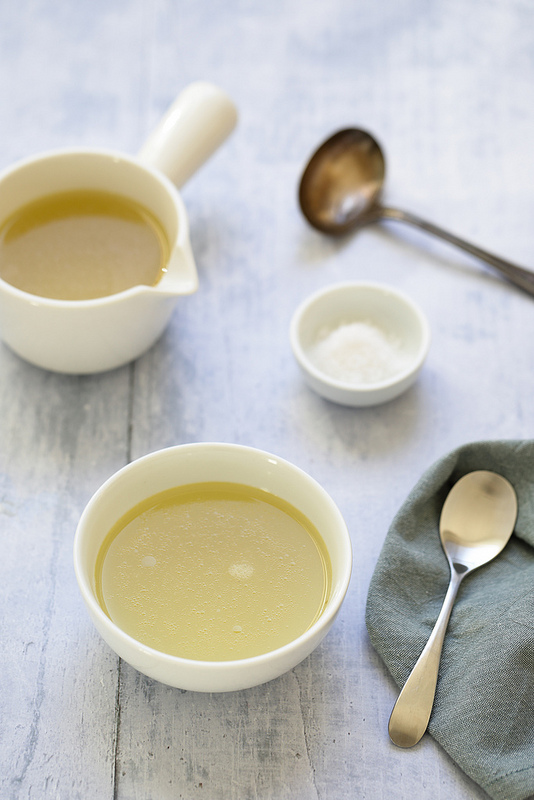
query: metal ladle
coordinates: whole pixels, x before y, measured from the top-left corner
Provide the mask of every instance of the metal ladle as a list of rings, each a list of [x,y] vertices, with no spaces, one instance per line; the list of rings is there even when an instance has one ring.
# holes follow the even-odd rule
[[[316,150],[304,170],[299,187],[299,201],[303,214],[312,226],[326,234],[341,235],[382,219],[387,219],[407,222],[460,248],[488,264],[529,294],[534,296],[534,272],[524,269],[471,244],[433,224],[425,221],[411,213],[380,205],[379,198],[385,175],[385,160],[379,144],[368,132],[359,129],[349,128],[335,133]]]
[[[517,515],[517,502],[515,490],[507,480],[494,472],[484,471],[474,471],[464,476],[453,486],[444,503],[440,519],[440,535],[442,546],[450,565],[450,583],[438,618],[426,645],[406,681],[391,714],[389,725],[389,735],[395,745],[405,748],[414,746],[425,733],[431,714],[436,688],[441,651],[448,622],[461,581],[472,571],[495,558],[505,546],[513,531]]]

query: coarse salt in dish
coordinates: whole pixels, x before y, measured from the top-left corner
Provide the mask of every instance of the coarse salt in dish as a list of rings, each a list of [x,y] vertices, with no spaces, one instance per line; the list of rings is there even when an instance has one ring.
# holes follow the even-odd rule
[[[398,336],[386,333],[383,329],[368,320],[347,323],[343,323],[332,330],[320,331],[317,343],[309,350],[309,357],[319,370],[339,381],[355,385],[372,384],[387,380],[403,371],[410,362],[402,349],[402,342]]]

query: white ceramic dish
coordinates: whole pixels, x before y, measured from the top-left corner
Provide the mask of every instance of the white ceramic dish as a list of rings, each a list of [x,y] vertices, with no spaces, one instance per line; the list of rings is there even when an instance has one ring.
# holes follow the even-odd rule
[[[168,685],[194,691],[220,692],[244,689],[270,680],[291,669],[312,652],[329,630],[340,608],[349,584],[352,559],[350,539],[344,520],[333,501],[319,484],[299,468],[273,455],[253,448],[223,443],[201,443],[173,447],[155,452],[133,462],[114,475],[97,491],[84,510],[76,532],[74,546],[74,567],[81,594],[95,626],[109,646],[121,657],[141,672]],[[156,493],[175,486],[205,481],[224,481],[244,484],[265,490],[287,501],[302,512],[318,529],[328,550],[332,566],[332,584],[329,599],[321,616],[303,635],[277,650],[247,659],[219,662],[190,660],[168,655],[141,644],[116,626],[104,612],[97,600],[95,584],[95,564],[102,542],[115,522],[134,505]]]
[[[325,399],[348,406],[368,406],[383,403],[400,395],[414,383],[422,367],[428,352],[430,341],[430,330],[426,318],[420,309],[410,298],[398,291],[385,285],[363,282],[349,282],[330,286],[317,292],[302,302],[293,315],[290,327],[290,339],[293,353],[308,385]],[[370,382],[351,379],[326,371],[327,367],[316,359],[317,345],[329,334],[353,323],[362,324],[379,332],[386,342],[394,343],[396,360],[394,370],[385,377]]]
[[[170,246],[170,256],[164,275],[156,286],[136,286],[116,294],[97,299],[72,301],[44,298],[20,290],[0,279],[0,336],[7,345],[21,357],[40,367],[59,372],[81,374],[110,370],[137,358],[154,344],[165,328],[179,297],[196,291],[199,283],[189,239],[189,225],[185,207],[178,190],[227,137],[235,125],[237,116],[235,106],[221,90],[211,84],[199,82],[190,85],[177,98],[136,158],[112,151],[74,148],[49,152],[22,161],[0,173],[0,223],[8,218],[15,210],[45,195],[77,189],[94,189],[116,193],[132,199],[152,211],[162,225]]]

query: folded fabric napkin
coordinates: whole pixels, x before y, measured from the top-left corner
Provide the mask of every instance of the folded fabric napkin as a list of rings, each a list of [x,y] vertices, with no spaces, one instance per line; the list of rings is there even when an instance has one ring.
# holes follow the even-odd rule
[[[534,793],[534,441],[488,441],[464,445],[434,464],[421,478],[394,519],[381,551],[368,593],[366,620],[371,641],[400,688],[404,683],[423,648],[437,619],[449,580],[449,567],[439,539],[439,517],[447,494],[458,479],[472,470],[491,470],[507,478],[516,489],[519,510],[514,534],[498,558],[467,576],[460,587],[445,639],[436,694],[429,731],[461,768],[495,800],[523,800]]]

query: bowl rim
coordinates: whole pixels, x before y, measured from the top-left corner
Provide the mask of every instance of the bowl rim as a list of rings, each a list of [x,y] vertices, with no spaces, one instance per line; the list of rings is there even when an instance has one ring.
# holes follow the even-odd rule
[[[422,366],[428,354],[431,340],[431,332],[428,320],[421,308],[404,292],[385,283],[366,281],[343,281],[326,286],[315,291],[302,300],[295,310],[290,323],[290,340],[293,353],[300,367],[318,382],[338,391],[353,395],[366,395],[393,388],[415,374]],[[420,333],[420,342],[415,356],[409,365],[389,378],[371,383],[356,384],[343,381],[328,375],[314,365],[301,341],[300,328],[302,320],[311,307],[332,295],[349,291],[356,291],[361,289],[375,291],[390,298],[394,303],[401,304],[408,308],[413,317],[417,321]]]
[[[135,650],[145,656],[155,658],[160,665],[188,668],[192,666],[204,672],[211,671],[226,672],[256,667],[284,657],[306,646],[324,629],[329,630],[342,604],[350,584],[353,556],[350,535],[344,519],[336,504],[323,487],[305,471],[283,458],[261,449],[245,445],[220,442],[197,442],[176,445],[153,451],[130,462],[111,475],[92,496],[84,508],[75,532],[73,550],[74,570],[80,593],[93,618],[131,651]],[[111,620],[98,603],[86,576],[88,570],[82,552],[82,545],[86,535],[86,526],[94,508],[108,492],[112,491],[113,486],[131,472],[141,469],[152,461],[166,456],[171,452],[182,452],[195,449],[209,452],[226,450],[235,453],[249,453],[269,459],[271,464],[278,464],[283,468],[292,470],[315,491],[326,504],[337,521],[337,527],[341,534],[340,541],[343,552],[339,580],[319,618],[301,635],[281,647],[248,658],[220,661],[190,659],[171,655],[144,644],[128,634]]]

